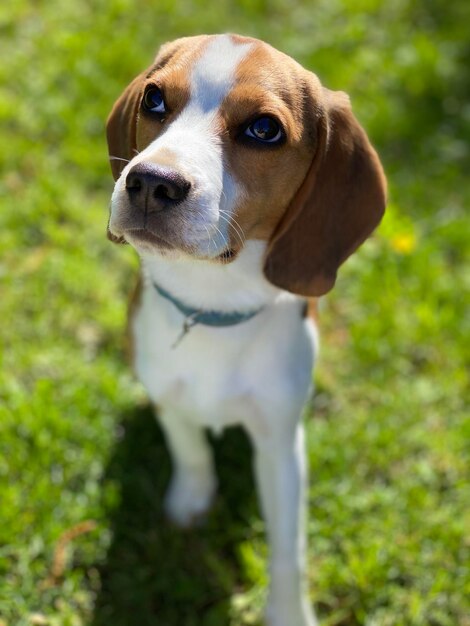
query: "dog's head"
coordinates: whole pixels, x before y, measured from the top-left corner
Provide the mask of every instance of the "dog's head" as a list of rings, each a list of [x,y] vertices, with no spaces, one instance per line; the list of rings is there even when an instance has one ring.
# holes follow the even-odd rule
[[[294,293],[308,296],[325,294],[334,284],[339,265],[364,241],[381,220],[385,205],[385,180],[380,162],[367,137],[353,115],[346,94],[325,89],[317,78],[289,57],[258,40],[232,35],[188,37],[162,46],[153,65],[135,78],[116,102],[106,125],[112,170],[116,182],[111,204],[109,235],[112,240],[131,243],[138,251],[160,253],[171,251],[221,263],[231,262],[249,239],[265,240],[264,274],[271,283]]]

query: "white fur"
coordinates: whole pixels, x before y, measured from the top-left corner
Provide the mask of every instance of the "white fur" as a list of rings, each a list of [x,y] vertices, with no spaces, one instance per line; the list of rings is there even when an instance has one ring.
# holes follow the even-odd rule
[[[305,587],[305,531],[304,527],[305,489],[307,468],[300,415],[311,385],[311,372],[317,345],[315,327],[303,315],[303,300],[278,289],[265,280],[262,269],[266,243],[249,240],[234,261],[226,265],[176,252],[171,253],[139,248],[143,261],[144,285],[141,302],[132,320],[136,372],[156,406],[173,459],[174,473],[166,498],[166,510],[177,523],[186,525],[208,508],[216,488],[212,457],[203,430],[206,426],[218,431],[230,424],[241,423],[250,435],[255,448],[255,470],[270,546],[270,589],[266,616],[269,626],[314,626],[316,622],[307,599]],[[211,256],[224,249],[226,232],[219,218],[221,207],[229,212],[242,186],[223,165],[218,137],[214,132],[213,121],[221,102],[229,91],[237,64],[249,50],[249,45],[235,45],[228,36],[214,38],[191,73],[191,99],[187,107],[162,135],[128,165],[116,187],[112,202],[117,211],[123,191],[123,180],[130,165],[150,158],[158,163],[158,150],[164,146],[177,154],[180,169],[197,182],[198,196],[191,199],[200,207],[200,222],[196,221],[187,236],[197,243],[199,251]],[[154,282],[190,306],[219,311],[247,311],[263,307],[260,313],[248,321],[226,328],[195,325],[175,348],[175,342],[182,330],[184,318],[174,305],[155,290]],[[209,238],[202,235],[204,228],[213,229]]]
[[[311,385],[311,371],[317,346],[315,326],[302,317],[303,301],[268,284],[262,273],[263,243],[250,241],[233,264],[225,266],[208,261],[151,257],[143,259],[144,285],[142,303],[133,321],[137,373],[155,404],[173,457],[174,473],[166,499],[167,512],[179,524],[185,526],[209,507],[216,487],[212,458],[201,428],[207,426],[218,432],[229,424],[242,424],[252,438],[256,451],[255,469],[271,550],[271,583],[267,615],[269,626],[312,626],[316,623],[304,591],[305,549],[304,513],[306,468],[302,426],[299,418]],[[223,310],[249,310],[262,305],[264,310],[248,321],[229,328],[193,327],[175,348],[184,320],[183,315],[154,289],[154,280],[190,305]]]
[[[161,397],[175,409],[201,424],[219,429],[228,424],[246,422],[247,404],[251,403],[256,411],[256,422],[269,432],[269,423],[277,419],[282,422],[297,420],[310,385],[313,358],[312,327],[302,320],[302,301],[269,285],[262,274],[261,242],[249,242],[238,258],[229,267],[200,260],[194,262],[185,280],[179,260],[174,263],[175,273],[168,272],[171,262],[163,257],[160,261],[143,259],[145,286],[142,303],[133,323],[136,346],[136,370],[155,403],[162,405]],[[221,328],[199,326],[193,327],[177,347],[173,347],[182,330],[184,317],[173,304],[159,294],[154,287],[154,282],[171,290],[172,294],[191,305],[200,306],[206,293],[210,294],[205,304],[205,309],[230,310],[250,310],[263,306],[263,310],[253,318],[236,326]],[[184,284],[188,289],[189,299],[184,296]],[[244,270],[247,260],[251,261],[250,266]]]
[[[190,306],[197,308],[212,309],[220,311],[246,311],[258,309],[281,294],[281,291],[266,280],[261,269],[266,246],[265,242],[252,240],[247,242],[235,262],[222,265],[218,262],[210,262],[203,260],[196,260],[188,255],[167,253],[158,256],[146,253],[142,255],[143,266],[156,283]],[[284,291],[284,297],[294,297]]]

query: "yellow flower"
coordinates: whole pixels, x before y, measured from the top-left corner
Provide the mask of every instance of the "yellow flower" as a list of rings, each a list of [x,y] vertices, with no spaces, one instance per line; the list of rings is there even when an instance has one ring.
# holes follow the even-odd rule
[[[416,246],[416,236],[412,233],[402,233],[394,236],[391,240],[391,245],[394,250],[399,253],[404,254],[408,254],[412,252]]]

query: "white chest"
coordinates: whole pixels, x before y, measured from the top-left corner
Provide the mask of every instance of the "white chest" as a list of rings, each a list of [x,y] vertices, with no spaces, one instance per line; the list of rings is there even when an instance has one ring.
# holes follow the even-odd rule
[[[251,320],[226,328],[195,326],[175,345],[183,326],[183,317],[173,304],[164,299],[149,284],[144,291],[140,307],[133,319],[132,327],[135,346],[135,368],[152,401],[217,430],[231,423],[242,423],[247,419],[260,419],[261,414],[283,412],[292,404],[293,413],[298,412],[308,390],[313,356],[312,329],[301,317],[301,303],[294,300],[284,302],[264,310]]]
[[[284,419],[291,414],[297,419],[309,389],[317,335],[312,324],[302,317],[303,303],[301,299],[276,289],[265,280],[262,271],[263,243],[249,241],[236,261],[226,266],[175,258],[144,258],[145,283],[140,304],[132,320],[136,372],[154,403],[205,425],[218,429],[225,425],[250,419],[267,420]],[[192,307],[225,311],[263,309],[254,318],[226,328],[196,325],[177,343],[183,328],[184,318],[174,304],[157,292],[154,283]]]

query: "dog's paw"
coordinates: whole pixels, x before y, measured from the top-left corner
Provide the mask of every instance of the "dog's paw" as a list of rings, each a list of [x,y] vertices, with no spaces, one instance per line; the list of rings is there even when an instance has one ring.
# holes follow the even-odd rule
[[[209,509],[211,505],[216,489],[216,480],[212,473],[193,471],[187,471],[183,472],[179,471],[174,474],[167,492],[164,505],[167,516],[177,525],[184,528],[197,524]]]

